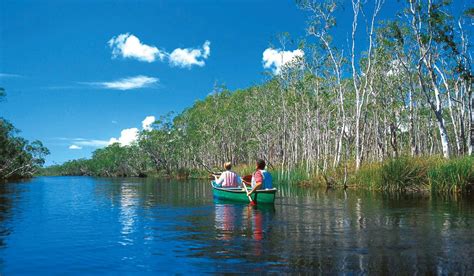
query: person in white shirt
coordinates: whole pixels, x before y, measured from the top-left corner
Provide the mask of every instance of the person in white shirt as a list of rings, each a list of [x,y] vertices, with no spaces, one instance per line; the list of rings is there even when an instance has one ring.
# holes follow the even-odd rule
[[[242,180],[240,176],[234,172],[232,170],[231,172],[232,164],[229,162],[225,162],[224,165],[225,170],[220,176],[214,175],[216,185],[219,186],[227,188],[234,187],[238,187],[242,184]]]

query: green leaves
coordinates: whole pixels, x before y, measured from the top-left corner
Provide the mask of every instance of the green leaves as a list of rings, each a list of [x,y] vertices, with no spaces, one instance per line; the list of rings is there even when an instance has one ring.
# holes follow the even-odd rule
[[[44,165],[44,157],[49,154],[49,150],[39,141],[34,141],[30,143],[23,138],[17,136],[18,132],[11,123],[0,117],[0,179],[14,179],[30,177],[34,175],[40,167]]]

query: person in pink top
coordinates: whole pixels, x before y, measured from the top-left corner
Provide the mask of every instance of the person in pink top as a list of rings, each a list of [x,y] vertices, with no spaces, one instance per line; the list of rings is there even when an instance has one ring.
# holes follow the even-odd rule
[[[235,172],[231,171],[232,165],[229,161],[224,164],[225,171],[219,176],[221,177],[217,177],[217,175],[214,175],[215,179],[215,183],[219,186],[227,188],[235,187],[239,187],[242,183],[242,181],[241,177],[237,174]]]

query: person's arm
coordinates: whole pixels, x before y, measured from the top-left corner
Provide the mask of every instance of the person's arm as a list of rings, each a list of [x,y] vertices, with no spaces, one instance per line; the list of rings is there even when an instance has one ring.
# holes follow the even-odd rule
[[[248,194],[249,195],[250,195],[260,188],[262,186],[262,182],[256,182],[256,184]]]
[[[257,171],[254,175],[255,181],[255,185],[248,194],[249,195],[250,195],[260,188],[262,186],[263,182],[263,177],[260,171]]]
[[[224,175],[224,173],[222,173],[218,179],[216,174],[215,176],[214,174],[216,181],[215,179],[216,184],[221,185],[223,182],[225,178]]]

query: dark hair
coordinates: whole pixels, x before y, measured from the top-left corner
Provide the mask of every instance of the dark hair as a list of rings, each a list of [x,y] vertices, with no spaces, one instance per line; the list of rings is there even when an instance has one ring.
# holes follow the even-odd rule
[[[265,169],[266,164],[264,160],[263,159],[259,159],[256,161],[257,167],[258,169],[263,170]]]

